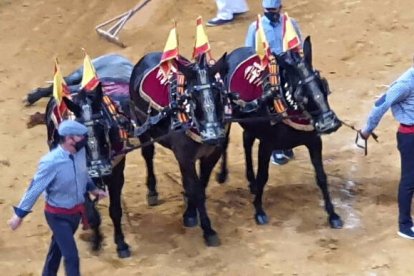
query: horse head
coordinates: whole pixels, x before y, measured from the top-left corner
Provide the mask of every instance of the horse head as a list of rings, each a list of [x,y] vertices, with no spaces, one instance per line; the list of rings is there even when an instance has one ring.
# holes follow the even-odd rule
[[[226,133],[224,123],[224,110],[225,88],[220,76],[224,76],[227,72],[228,68],[226,61],[226,53],[214,64],[209,64],[206,58],[205,54],[199,56],[195,62],[189,65],[186,65],[179,61],[177,63],[177,69],[185,76],[186,82],[186,93],[189,98],[190,106],[190,111],[193,121],[199,132],[203,143],[212,144],[219,144],[225,139]]]
[[[304,42],[304,53],[303,58],[299,53],[292,51],[285,52],[276,57],[281,69],[282,88],[286,102],[290,108],[310,114],[316,131],[321,134],[328,134],[336,131],[341,126],[341,122],[330,108],[328,100],[329,88],[327,81],[321,77],[319,73],[313,69],[312,62],[312,49],[310,39],[308,36]]]
[[[113,148],[119,144],[120,142],[116,126],[111,122],[111,118],[105,111],[103,101],[103,92],[101,84],[99,83],[96,88],[91,91],[82,90],[76,94],[72,94],[72,100],[65,97],[63,99],[68,109],[75,115],[75,119],[85,125],[88,129],[87,155],[89,174],[93,177],[99,177],[111,174],[112,170],[111,160]]]

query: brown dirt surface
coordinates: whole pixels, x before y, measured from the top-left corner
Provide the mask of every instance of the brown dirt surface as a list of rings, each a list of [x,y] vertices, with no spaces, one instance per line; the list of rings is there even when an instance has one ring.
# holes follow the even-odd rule
[[[183,199],[178,167],[171,151],[157,146],[155,163],[162,205],[149,208],[146,203],[145,168],[140,152],[131,153],[127,159],[123,223],[127,241],[133,250],[132,258],[119,260],[113,242],[113,227],[107,211],[108,200],[99,204],[103,214],[104,247],[98,256],[91,253],[86,242],[78,240],[83,275],[413,275],[413,242],[397,237],[397,187],[399,179],[400,164],[395,138],[397,124],[387,112],[376,132],[380,135],[380,144],[370,141],[369,156],[365,157],[353,144],[355,133],[344,127],[334,134],[324,137],[324,162],[334,203],[345,224],[343,230],[332,230],[328,226],[319,190],[315,184],[313,171],[305,148],[295,149],[296,159],[283,167],[271,166],[269,181],[265,191],[264,204],[270,218],[268,226],[258,226],[254,223],[252,200],[244,176],[244,159],[240,127],[234,127],[231,136],[229,164],[230,176],[227,185],[219,186],[212,178],[208,190],[208,210],[214,226],[223,243],[219,248],[205,248],[200,228],[186,229],[182,226]],[[36,169],[39,158],[47,152],[45,126],[26,129],[26,121],[31,113],[43,112],[46,104],[45,99],[28,109],[20,101],[32,88],[45,85],[45,81],[52,79],[54,57],[59,57],[63,73],[82,65],[82,46],[93,57],[112,52],[121,53],[136,62],[147,52],[162,50],[173,19],[177,19],[181,53],[190,58],[194,41],[196,16],[202,15],[205,21],[214,16],[216,8],[213,1],[199,0],[154,0],[131,19],[120,33],[120,37],[129,47],[122,49],[98,37],[94,30],[94,26],[131,8],[135,3],[125,0],[75,0],[69,1],[47,0],[38,1],[18,0],[1,0],[0,5],[0,141],[2,148],[0,155],[0,270],[3,275],[40,275],[50,240],[50,232],[44,220],[42,198],[17,232],[12,232],[5,223],[12,214],[12,205],[18,203]],[[315,66],[328,78],[333,93],[330,97],[331,106],[343,120],[361,127],[374,101],[381,91],[412,64],[414,40],[413,0],[317,0],[285,0],[285,8],[300,24],[304,34],[312,36]],[[250,12],[228,26],[207,29],[214,57],[243,45],[247,26],[261,10],[259,1],[249,0]]]

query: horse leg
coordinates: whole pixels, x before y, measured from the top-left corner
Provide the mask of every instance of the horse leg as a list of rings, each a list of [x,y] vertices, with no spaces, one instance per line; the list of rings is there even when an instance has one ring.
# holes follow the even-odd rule
[[[207,188],[211,173],[214,167],[222,156],[224,155],[223,148],[219,147],[217,147],[213,153],[207,156],[200,159],[200,181],[204,188]]]
[[[200,218],[201,223],[201,227],[203,231],[203,236],[207,246],[218,246],[220,243],[219,239],[215,230],[212,229],[210,220],[208,216],[205,204],[206,197],[204,184],[198,178],[195,165],[195,161],[183,158],[182,160],[179,160],[180,168],[182,174],[185,193],[187,197],[188,204],[187,209],[184,214],[184,224],[186,220],[197,218],[195,210],[197,210]],[[196,209],[193,209],[195,205]]]
[[[113,181],[109,183],[108,187],[110,199],[109,213],[114,225],[114,242],[116,243],[118,256],[121,258],[125,258],[130,257],[131,253],[129,247],[129,245],[125,242],[121,224],[122,213],[121,198],[122,189],[124,184],[124,179],[125,157],[113,168],[112,176],[109,178]]]
[[[196,173],[195,172],[195,177],[193,174],[193,178],[184,176],[184,172],[185,171],[181,170],[183,181],[184,191],[185,189],[184,197],[184,201],[186,206],[185,210],[183,214],[183,223],[185,227],[189,227],[189,228],[197,226],[198,224],[197,207],[195,203],[195,200],[191,199],[186,187],[190,187],[192,185],[191,183],[198,180]],[[195,167],[195,164],[192,162],[193,163],[189,165]],[[190,172],[185,172],[186,174],[190,174]],[[180,167],[181,169],[181,164]]]
[[[320,137],[317,137],[316,142],[312,143],[306,145],[308,149],[310,155],[311,161],[315,170],[316,176],[317,185],[318,185],[322,193],[325,206],[325,209],[328,214],[328,222],[332,228],[339,229],[343,227],[343,223],[340,217],[335,213],[333,204],[332,204],[330,196],[328,189],[327,181],[327,177],[323,167],[322,156],[322,141]]]
[[[52,96],[53,90],[53,86],[48,86],[50,87],[42,88],[36,88],[31,91],[27,95],[23,100],[24,103],[28,106],[33,104],[43,97],[48,97]]]
[[[255,212],[255,220],[257,224],[262,225],[268,223],[268,218],[263,208],[263,202],[262,202],[264,187],[268,180],[268,176],[269,164],[270,159],[272,150],[273,149],[271,143],[267,143],[261,140],[259,144],[258,157],[258,165],[256,181],[256,192],[254,202]]]
[[[256,194],[257,192],[257,187],[255,175],[253,167],[252,150],[255,139],[253,135],[250,135],[249,131],[244,130],[243,133],[243,144],[245,156],[245,169],[246,177],[249,183],[249,187],[251,194]]]
[[[158,194],[156,190],[156,178],[154,172],[153,160],[154,156],[155,146],[152,144],[145,147],[143,147],[141,152],[144,159],[146,163],[147,171],[147,179],[146,183],[148,191],[147,196],[147,203],[149,206],[153,206],[158,205]]]
[[[214,167],[219,160],[222,155],[222,148],[217,148],[212,154],[207,157],[200,158],[200,182],[202,186],[202,190],[204,199],[207,197],[205,195],[211,173]],[[204,237],[205,241],[208,246],[219,246],[221,243],[219,237],[211,227],[210,219],[208,217],[206,208],[204,203],[203,205],[199,204],[201,205],[197,209],[199,210],[200,224],[204,232]]]
[[[48,86],[50,87],[40,88],[36,88],[29,92],[25,98],[23,100],[24,103],[28,106],[32,105],[39,100],[44,97],[51,97],[53,93],[53,86]],[[66,77],[64,77],[65,82],[69,87],[70,91],[76,91],[80,89],[80,85],[82,78],[83,70],[84,69],[80,68]]]
[[[231,125],[229,125],[229,128],[227,132],[225,140],[223,144],[223,148],[221,158],[221,163],[220,170],[217,174],[216,177],[216,181],[221,184],[225,183],[228,177],[227,158],[227,151],[229,142],[229,138],[230,130]]]

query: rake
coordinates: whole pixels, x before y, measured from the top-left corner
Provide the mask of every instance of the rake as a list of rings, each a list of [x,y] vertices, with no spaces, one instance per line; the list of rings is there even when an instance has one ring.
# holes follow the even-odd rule
[[[95,27],[96,32],[101,36],[111,42],[123,48],[127,47],[119,38],[117,35],[129,19],[138,11],[152,0],[146,0],[139,3],[133,8],[115,17],[100,24]]]

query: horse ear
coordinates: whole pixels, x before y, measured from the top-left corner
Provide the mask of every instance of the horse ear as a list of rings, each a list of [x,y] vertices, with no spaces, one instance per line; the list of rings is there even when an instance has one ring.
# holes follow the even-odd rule
[[[103,93],[102,84],[100,81],[94,91],[95,97],[94,95],[94,99],[92,103],[92,109],[97,111],[100,110],[103,98]]]
[[[225,52],[221,58],[212,66],[210,71],[214,76],[217,72],[220,74],[221,78],[223,78],[227,75],[229,68],[229,66],[227,62],[227,52]]]
[[[197,62],[200,66],[201,68],[205,68],[208,66],[206,66],[207,64],[206,53],[201,53],[203,54],[199,55]]]
[[[304,56],[305,62],[311,67],[309,68],[313,68],[312,57],[312,46],[310,36],[307,36],[304,42],[303,48],[304,52]]]
[[[183,64],[181,61],[177,60],[176,61],[177,70],[183,74],[187,80],[190,79],[194,79],[196,76],[195,72],[190,68],[190,66]]]
[[[80,106],[79,106],[68,98],[64,96],[62,99],[65,104],[70,111],[74,113],[77,118],[81,117],[82,115],[82,110]]]

